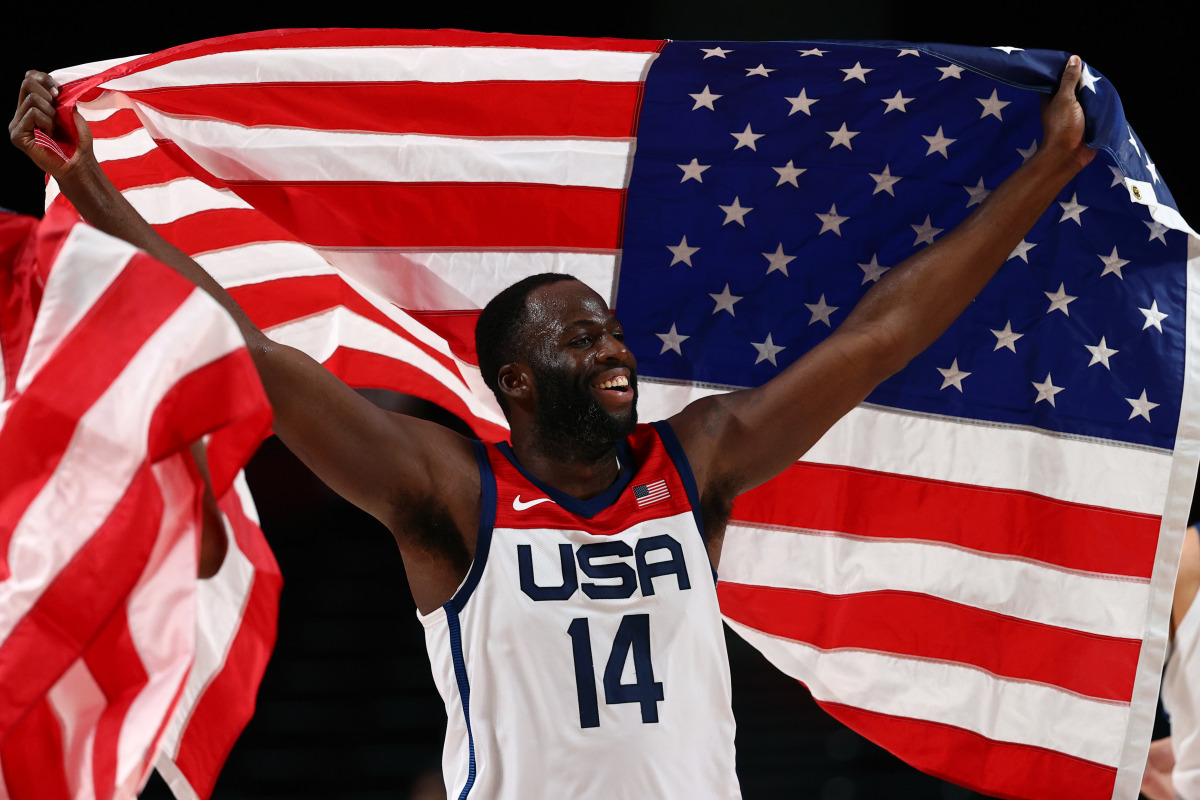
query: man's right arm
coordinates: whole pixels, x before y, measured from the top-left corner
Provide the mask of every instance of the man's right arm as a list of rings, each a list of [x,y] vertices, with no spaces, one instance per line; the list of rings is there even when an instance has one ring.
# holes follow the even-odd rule
[[[50,75],[30,71],[23,82],[17,110],[10,127],[10,140],[53,178],[86,221],[101,230],[137,246],[174,269],[216,299],[239,325],[275,413],[275,433],[331,488],[393,529],[404,552],[403,521],[413,510],[451,492],[460,498],[478,496],[478,474],[470,441],[440,425],[386,412],[364,399],[304,352],[271,341],[249,318],[226,291],[195,261],[165,240],[135,210],[106,177],[92,154],[90,133],[85,122],[77,115],[80,142],[76,153],[66,162],[34,142],[34,129],[51,133],[58,89]],[[457,521],[461,530],[475,531],[469,519]]]

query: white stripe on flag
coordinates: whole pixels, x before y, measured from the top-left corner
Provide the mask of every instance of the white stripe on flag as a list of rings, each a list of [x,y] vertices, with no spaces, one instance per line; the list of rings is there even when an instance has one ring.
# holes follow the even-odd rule
[[[845,416],[803,457],[805,461],[957,483],[1028,492],[1065,501],[1158,516],[1163,510],[1172,460],[1170,452],[1048,434],[1016,426],[981,425],[949,418],[934,418],[861,405]],[[639,381],[639,414],[648,419],[668,418],[696,398],[721,393],[725,389],[683,386],[645,380]],[[1005,453],[1005,458],[978,457],[982,453]]]
[[[45,765],[48,770],[60,768],[64,771],[71,798],[95,798],[93,755],[98,722],[107,705],[106,697],[81,658],[72,663],[47,693],[47,699],[59,724],[62,735],[63,760],[61,764]]]
[[[508,47],[473,47],[401,46],[379,47],[288,48],[210,54],[177,61],[105,82],[102,87],[115,91],[134,91],[169,86],[197,86],[210,84],[335,82],[416,81],[449,83],[492,80],[531,81],[560,81],[639,82],[654,54],[580,50],[561,50]]]
[[[195,260],[202,265],[209,274],[227,289],[249,284],[266,283],[278,279],[327,275],[333,275],[337,272],[311,247],[297,242],[283,241],[258,242],[195,255]]]
[[[975,732],[989,739],[1044,748],[1112,767],[1119,762],[1129,709],[1126,705],[1081,697],[1046,685],[1002,679],[977,668],[855,650],[824,650],[764,634],[728,619],[727,624],[786,673],[804,681],[815,699],[840,703],[883,714],[935,722]]]
[[[225,181],[454,182],[505,182],[597,187],[623,189],[633,148],[633,139],[505,138],[449,137],[419,134],[366,133],[263,126],[250,127],[216,120],[168,116],[145,106],[138,106],[151,137],[172,140],[209,172]]]
[[[134,130],[119,136],[95,139],[93,149],[97,159],[102,163],[109,161],[133,158],[153,151],[157,146],[153,139],[145,128],[139,127]]]
[[[126,190],[122,193],[139,214],[153,225],[170,223],[189,215],[203,211],[221,209],[247,209],[252,208],[235,194],[226,190],[217,190],[198,180],[190,178],[181,178],[160,185]]]
[[[992,556],[942,544],[906,540],[874,539],[788,530],[777,530],[730,524],[721,559],[721,580],[736,583],[813,591],[841,595],[880,591],[912,591],[1034,622],[1109,636],[1141,640],[1150,588],[1148,582],[1079,573],[1016,559]]]
[[[89,312],[96,301],[108,288],[137,252],[136,248],[118,239],[100,234],[86,225],[78,225],[71,229],[58,254],[56,267],[50,272],[24,358],[19,370],[15,387],[18,392],[24,392],[61,342],[63,332],[73,329]]]

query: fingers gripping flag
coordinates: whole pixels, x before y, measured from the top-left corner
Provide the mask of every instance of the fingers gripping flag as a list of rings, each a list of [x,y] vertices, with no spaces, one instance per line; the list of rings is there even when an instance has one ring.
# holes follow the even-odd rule
[[[0,211],[0,276],[5,302],[0,318],[3,369],[0,373],[0,692],[0,795],[15,798],[134,798],[160,750],[179,758],[199,780],[213,776],[246,719],[273,639],[278,570],[248,517],[254,511],[234,488],[236,475],[269,427],[270,410],[238,330],[211,298],[153,259],[55,209],[41,222]],[[203,583],[196,580],[202,482],[187,451],[190,442],[205,439],[214,491],[228,519],[232,540],[220,573]],[[245,630],[225,637],[210,635],[232,614],[196,600],[217,594],[234,600]],[[219,724],[196,725],[213,701],[226,704]],[[235,664],[243,683],[232,694],[218,673]]]
[[[697,396],[765,382],[825,337],[880,275],[953,228],[1038,147],[1040,97],[1055,87],[1065,53],[890,43],[732,43],[589,40],[450,31],[271,31],[203,42],[142,58],[60,72],[66,109],[75,103],[97,134],[96,151],[116,184],[166,237],[200,259],[271,336],[309,352],[351,383],[418,394],[457,412],[485,439],[504,438],[503,420],[478,378],[471,334],[478,309],[501,287],[537,271],[573,272],[616,305],[639,361],[644,418],[666,417]],[[725,543],[719,591],[728,622],[840,719],[922,769],[1000,797],[1135,797],[1151,726],[1173,576],[1198,455],[1187,284],[1197,245],[1109,82],[1088,64],[1081,96],[1097,158],[1057,199],[959,323],[851,414],[783,476],[739,500]]]

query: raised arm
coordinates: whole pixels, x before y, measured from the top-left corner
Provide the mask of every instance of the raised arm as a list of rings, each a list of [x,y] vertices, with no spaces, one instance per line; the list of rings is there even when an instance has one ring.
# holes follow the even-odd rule
[[[824,341],[769,382],[757,388],[709,398],[694,403],[670,420],[689,457],[703,496],[719,504],[732,502],[733,497],[775,476],[804,454],[833,424],[944,332],[991,278],[1059,192],[1095,154],[1083,142],[1084,116],[1076,97],[1082,66],[1079,57],[1071,56],[1056,93],[1043,112],[1044,140],[1037,153],[989,195],[982,205],[951,232],[887,272],[861,300],[842,324]]]
[[[434,423],[385,412],[356,393],[309,356],[296,349],[275,343],[259,330],[228,293],[195,261],[165,240],[136,211],[105,176],[92,152],[90,130],[78,113],[79,148],[68,162],[35,143],[34,130],[52,133],[58,87],[48,74],[30,71],[22,83],[17,109],[9,128],[11,141],[52,177],[87,222],[150,253],[215,298],[239,325],[275,413],[275,433],[331,488],[387,525],[397,537],[417,595],[417,576],[412,575],[412,559],[433,556],[410,521],[441,497],[476,498],[480,490],[471,441]],[[474,531],[479,509],[469,501],[464,505],[475,510],[456,521],[460,530]]]

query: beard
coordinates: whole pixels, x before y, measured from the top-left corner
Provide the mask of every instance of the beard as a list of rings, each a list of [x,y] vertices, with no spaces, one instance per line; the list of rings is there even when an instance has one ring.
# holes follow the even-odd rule
[[[574,383],[562,372],[550,367],[531,365],[538,398],[538,415],[534,425],[535,440],[543,443],[548,455],[582,461],[599,459],[609,453],[617,443],[632,433],[637,423],[637,398],[636,375],[630,374],[629,390],[635,394],[627,412],[615,414],[606,411],[598,402],[588,385]]]

